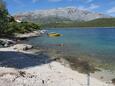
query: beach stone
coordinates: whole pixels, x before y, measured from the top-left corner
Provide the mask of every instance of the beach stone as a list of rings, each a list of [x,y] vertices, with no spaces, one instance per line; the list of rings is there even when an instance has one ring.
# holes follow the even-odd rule
[[[12,47],[12,48],[16,50],[28,50],[32,48],[33,46],[32,45],[24,44],[17,44]]]
[[[6,39],[0,39],[0,45],[2,45],[4,47],[9,47],[11,45],[15,44],[16,42],[12,40]]]

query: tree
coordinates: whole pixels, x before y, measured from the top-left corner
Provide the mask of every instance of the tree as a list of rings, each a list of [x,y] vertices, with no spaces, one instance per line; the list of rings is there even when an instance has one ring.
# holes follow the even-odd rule
[[[6,8],[5,2],[2,0],[0,0],[0,34],[5,34],[6,29],[8,28],[9,18],[8,19],[9,14],[7,9]]]
[[[4,1],[2,0],[0,0],[0,36],[8,36],[6,37],[12,36],[16,33],[26,33],[31,32],[35,30],[39,30],[40,28],[40,26],[36,24],[29,22],[22,22],[20,23],[16,22],[14,17],[9,15],[7,8],[6,10],[6,5]]]

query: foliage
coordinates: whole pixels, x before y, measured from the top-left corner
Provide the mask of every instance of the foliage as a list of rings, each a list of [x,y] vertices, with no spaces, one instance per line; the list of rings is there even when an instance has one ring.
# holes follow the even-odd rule
[[[0,1],[0,34],[5,32],[3,31],[6,30],[8,26],[9,19],[8,16],[8,12],[5,6],[5,3],[1,0]]]
[[[27,33],[35,30],[39,30],[40,28],[40,26],[33,23],[27,22],[23,22],[19,23],[15,22],[11,22],[10,21],[9,26],[6,32],[9,34],[18,33]]]

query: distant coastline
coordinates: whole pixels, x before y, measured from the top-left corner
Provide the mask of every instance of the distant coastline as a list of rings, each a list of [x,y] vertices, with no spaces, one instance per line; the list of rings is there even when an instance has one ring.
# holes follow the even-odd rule
[[[98,28],[107,29],[114,29],[115,27],[60,27],[60,29],[94,29]],[[47,30],[52,29],[57,29],[58,28],[59,30],[59,27],[46,27],[43,29],[49,29]]]
[[[44,23],[43,22],[42,27],[51,27],[55,28],[56,27],[61,27],[59,28],[64,27],[78,27],[87,28],[88,26],[88,28],[92,27],[90,28],[94,27],[98,28],[99,27],[107,28],[106,27],[108,28],[109,27],[115,27],[115,18],[99,18],[97,19],[96,19],[88,21],[68,21],[56,22],[48,23]]]

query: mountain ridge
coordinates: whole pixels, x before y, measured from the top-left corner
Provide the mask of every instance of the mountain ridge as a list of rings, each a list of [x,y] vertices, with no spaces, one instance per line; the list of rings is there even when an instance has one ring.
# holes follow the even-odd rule
[[[85,10],[80,9],[76,7],[67,7],[63,8],[50,9],[44,10],[37,10],[29,12],[22,13],[14,15],[16,16],[14,17],[19,16],[20,16],[20,19],[24,21],[31,21],[37,23],[35,22],[42,23],[49,23],[53,22],[68,21],[88,21],[100,18],[110,18],[112,17],[104,14],[103,14],[92,12]]]

